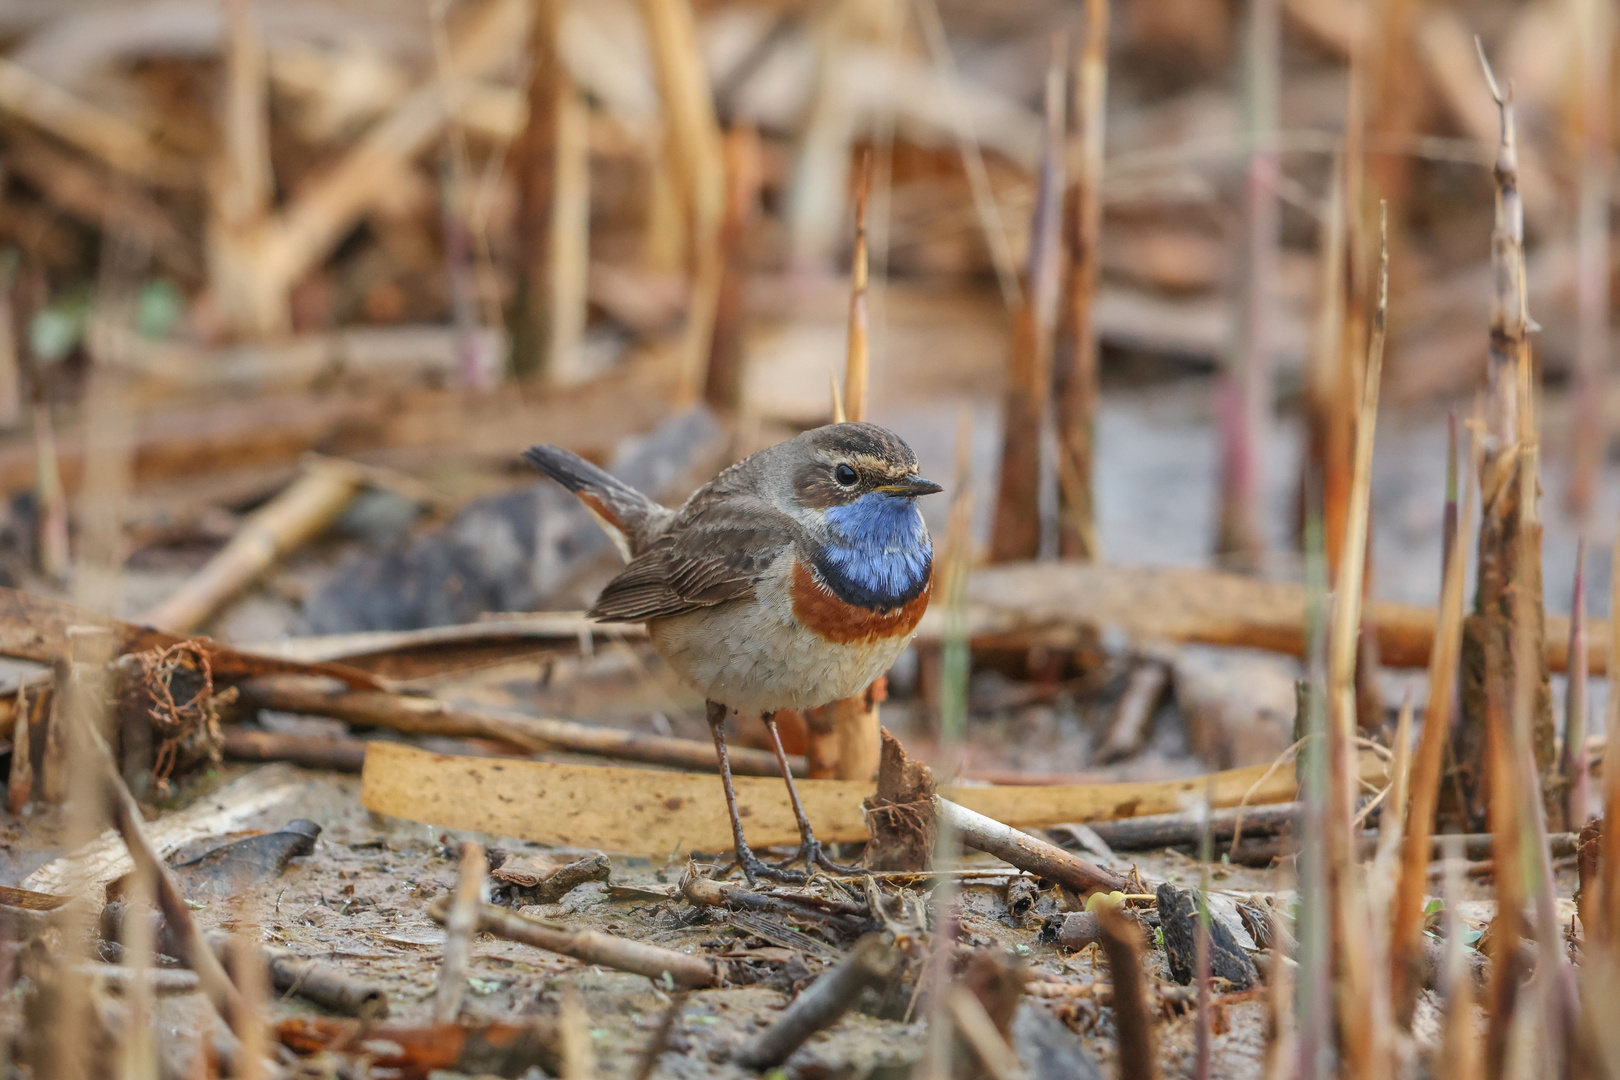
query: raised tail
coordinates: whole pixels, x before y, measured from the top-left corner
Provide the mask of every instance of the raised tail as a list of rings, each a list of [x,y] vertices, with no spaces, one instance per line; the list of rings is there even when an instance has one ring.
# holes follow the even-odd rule
[[[627,561],[640,551],[650,539],[653,526],[669,513],[667,509],[597,466],[566,449],[550,445],[529,447],[522,455],[527,461],[575,494],[617,546]]]

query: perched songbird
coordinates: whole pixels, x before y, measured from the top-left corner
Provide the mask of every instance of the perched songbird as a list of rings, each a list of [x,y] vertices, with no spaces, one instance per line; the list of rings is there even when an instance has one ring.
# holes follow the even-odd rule
[[[660,505],[570,452],[550,445],[528,449],[526,459],[576,494],[617,542],[629,563],[603,590],[590,615],[605,621],[645,621],[655,650],[679,675],[704,694],[733,829],[737,858],[746,875],[801,880],[799,872],[784,869],[795,861],[830,866],[803,813],[773,720],[777,709],[813,707],[860,693],[890,668],[915,632],[930,597],[933,544],[914,499],[942,489],[917,475],[916,455],[901,438],[869,422],[823,426],[758,452],[722,472],[675,510]],[[736,805],[722,728],[729,709],[762,715],[783,771],[803,842],[797,857],[780,866],[765,865],[747,847]]]

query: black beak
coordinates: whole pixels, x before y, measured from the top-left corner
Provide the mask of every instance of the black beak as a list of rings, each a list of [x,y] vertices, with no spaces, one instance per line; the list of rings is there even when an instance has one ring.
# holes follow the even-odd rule
[[[890,495],[907,498],[913,498],[941,492],[943,488],[938,484],[914,475],[905,477],[895,482],[878,487],[874,490]]]

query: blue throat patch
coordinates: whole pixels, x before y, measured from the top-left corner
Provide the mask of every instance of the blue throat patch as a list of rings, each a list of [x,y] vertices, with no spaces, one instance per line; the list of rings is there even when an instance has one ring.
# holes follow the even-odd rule
[[[821,549],[815,560],[816,568],[833,593],[845,602],[878,612],[897,608],[916,598],[929,583],[932,557],[931,538],[913,500],[875,492],[826,511],[825,519],[831,528],[832,541]]]

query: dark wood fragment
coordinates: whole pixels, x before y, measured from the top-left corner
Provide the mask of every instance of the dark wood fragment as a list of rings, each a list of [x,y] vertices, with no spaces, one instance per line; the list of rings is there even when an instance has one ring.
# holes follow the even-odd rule
[[[1197,970],[1195,960],[1199,918],[1195,891],[1178,889],[1166,882],[1158,885],[1157,904],[1166,957],[1173,978],[1182,985],[1190,984]],[[1230,930],[1221,919],[1211,917],[1210,923],[1210,970],[1213,976],[1225,980],[1238,990],[1248,990],[1259,979],[1254,963],[1236,941]]]
[[[740,1050],[734,1060],[745,1068],[763,1070],[782,1063],[811,1037],[836,1022],[866,989],[880,987],[894,977],[900,962],[899,951],[876,933],[861,939],[844,963],[824,974],[796,997],[774,1022]]]
[[[866,819],[873,838],[866,850],[865,862],[870,869],[884,871],[926,871],[930,869],[937,828],[932,803],[935,787],[931,769],[924,763],[909,759],[900,741],[883,729],[876,794],[865,799]]]

